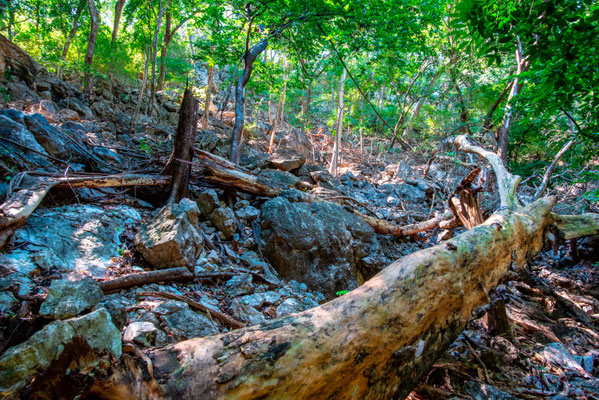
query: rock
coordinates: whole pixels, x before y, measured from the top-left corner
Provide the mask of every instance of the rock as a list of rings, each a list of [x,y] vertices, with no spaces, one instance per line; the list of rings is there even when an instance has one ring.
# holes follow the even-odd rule
[[[232,238],[237,230],[237,226],[234,215],[232,210],[226,207],[216,208],[207,218],[213,223],[218,230],[222,232],[227,240]]]
[[[254,289],[252,283],[252,274],[242,274],[229,279],[225,285],[225,289],[233,296],[237,296],[244,295],[252,293]]]
[[[272,185],[276,187],[287,188],[294,188],[296,184],[300,182],[299,178],[289,172],[278,170],[266,169],[259,172],[257,177],[258,183],[264,182],[268,185]]]
[[[113,264],[112,258],[119,255],[119,249],[122,245],[120,237],[123,228],[128,224],[137,223],[141,218],[139,214],[135,209],[125,206],[114,206],[102,207],[79,204],[75,204],[56,208],[37,209],[28,219],[26,225],[15,232],[14,241],[16,247],[32,246],[37,251],[18,250],[6,255],[5,261],[12,260],[19,263],[30,262],[48,270],[55,269],[80,275],[96,277],[105,277],[108,266]]]
[[[306,163],[306,157],[292,150],[280,149],[274,153],[267,158],[267,163],[270,168],[279,169],[279,170],[288,171],[294,170],[299,168]]]
[[[93,103],[90,108],[96,116],[103,118],[113,118],[115,114],[114,110],[112,109],[107,101],[103,100],[100,100]]]
[[[465,385],[465,391],[472,396],[473,400],[515,400],[515,398],[509,394],[501,391],[493,386],[472,381],[468,381]]]
[[[14,109],[3,109],[5,110],[0,110],[0,115],[6,116],[8,118],[19,124],[24,126],[26,124],[25,123],[24,119],[26,114],[22,111]]]
[[[165,110],[172,113],[176,113],[177,112],[179,108],[177,104],[176,103],[171,101],[168,101],[162,104],[162,105]]]
[[[338,184],[332,174],[325,170],[326,171],[314,171],[310,173],[310,177],[320,186],[324,188],[334,190],[339,192],[343,192],[342,185]]]
[[[596,357],[595,355],[589,355],[585,356],[573,355],[574,360],[583,367],[583,368],[587,373],[592,374],[594,369],[594,361]]]
[[[136,237],[137,248],[146,260],[155,267],[161,268],[166,267],[185,266],[190,267],[194,266],[197,259],[203,248],[204,242],[202,235],[198,232],[199,226],[198,216],[199,212],[196,203],[188,199],[184,199],[178,204],[164,207],[147,223],[143,224]]]
[[[41,97],[34,91],[25,85],[21,83],[13,82],[8,82],[6,85],[10,95],[10,101],[22,100],[39,101],[41,100]]]
[[[134,322],[129,324],[125,330],[123,336],[123,341],[128,342],[134,342],[140,345],[148,347],[154,345],[156,337],[158,330],[151,322]]]
[[[102,306],[110,313],[113,322],[118,329],[122,330],[129,320],[129,315],[127,311],[127,307],[131,306],[135,303],[120,294],[112,294],[105,297],[104,300],[99,304]]]
[[[40,92],[39,95],[42,100],[45,100],[52,101],[52,95],[50,91],[46,91],[44,92]]]
[[[237,218],[241,220],[241,222],[247,224],[247,223],[252,221],[259,217],[260,213],[260,211],[254,207],[248,205],[246,206],[235,210],[235,214]]]
[[[88,120],[93,118],[93,113],[91,109],[86,105],[82,101],[75,97],[70,97],[60,102],[60,105],[66,108],[68,108],[78,113],[82,119],[86,119]]]
[[[253,307],[249,305],[244,304],[235,298],[231,303],[231,308],[233,312],[233,315],[236,319],[241,321],[250,325],[256,325],[262,323],[266,321],[266,319],[262,313],[258,311]]]
[[[300,154],[306,157],[311,157],[312,153],[312,144],[310,140],[307,136],[302,130],[297,129],[293,129],[289,132],[287,132],[280,142],[280,147],[285,149],[289,149],[295,151]]]
[[[337,205],[329,203],[291,203],[286,199],[279,197],[266,202],[262,207],[260,219],[263,240],[265,244],[263,252],[270,263],[282,277],[304,282],[313,290],[320,291],[330,298],[334,298],[337,291],[344,290],[351,290],[378,272],[378,264],[373,268],[372,263],[365,264],[361,260],[368,256],[379,258],[381,249],[372,228],[361,219]]]
[[[261,293],[255,293],[251,295],[247,295],[240,298],[241,303],[251,306],[259,310],[263,305],[270,304],[268,305],[274,304],[279,301],[281,297],[282,297],[280,293],[273,291],[269,291]]]
[[[51,86],[49,82],[43,81],[37,81],[35,87],[37,92],[39,93],[46,92],[50,92],[51,90]]]
[[[241,155],[240,162],[239,164],[251,170],[256,169],[256,168],[261,169],[265,167],[267,162],[268,154],[260,152],[252,148],[246,147]]]
[[[196,201],[200,214],[204,217],[208,216],[211,213],[217,208],[220,207],[219,199],[217,194],[215,190],[210,189],[199,194],[198,198]]]
[[[1,291],[0,294],[0,313],[4,313],[10,310],[17,305],[21,302],[15,298],[13,294],[7,291]]]
[[[45,99],[36,104],[32,104],[32,105],[26,108],[29,113],[36,113],[40,114],[50,122],[56,123],[57,121],[58,108],[54,102],[50,100]]]
[[[40,309],[40,315],[46,317],[54,319],[62,319],[74,317],[78,315],[83,311],[96,305],[103,299],[104,295],[98,283],[89,277],[75,281],[71,281],[66,279],[53,280],[48,290],[48,294]]]
[[[562,344],[556,342],[554,343],[547,344],[541,352],[540,355],[546,362],[555,366],[561,369],[573,371],[582,376],[588,376],[587,372],[582,367],[573,357],[566,347]]]
[[[34,135],[22,125],[3,115],[0,115],[0,137],[6,138],[43,154],[47,154],[46,150],[37,142]],[[36,169],[36,165],[32,165],[31,163],[44,166],[49,164],[46,158],[34,153],[29,152],[22,147],[16,146],[8,142],[2,141],[1,145],[15,154],[25,154],[26,160],[19,160],[15,157],[10,157],[10,154],[6,155],[17,163],[20,170]]]
[[[109,313],[105,309],[101,308],[83,316],[66,320],[58,320],[47,325],[24,342],[7,350],[0,359],[0,391],[5,393],[17,391],[29,383],[34,374],[41,373],[64,353],[70,352],[69,357],[78,356],[78,364],[72,363],[69,373],[74,375],[77,371],[95,366],[98,360],[97,355],[93,357],[86,357],[73,351],[81,351],[81,346],[77,346],[73,349],[68,348],[73,342],[78,343],[82,340],[97,353],[105,352],[117,358],[121,356],[122,347],[120,331],[113,324]]]
[[[293,298],[288,298],[282,303],[278,306],[276,310],[276,314],[277,318],[286,315],[303,311],[303,307],[301,303],[297,299]]]
[[[65,135],[57,129],[51,125],[49,123],[41,114],[33,114],[25,116],[25,121],[28,129],[34,136],[37,142],[51,155],[58,158],[64,159],[68,157],[69,153],[67,150],[67,146],[64,139]]]
[[[93,153],[110,162],[114,164],[119,166],[124,167],[127,163],[124,158],[119,155],[115,150],[109,148],[103,147],[93,147]]]
[[[415,186],[411,185],[407,183],[401,184],[387,184],[379,185],[379,191],[387,195],[392,195],[398,196],[411,202],[416,202],[416,203],[425,201],[427,197],[426,193]]]
[[[114,118],[114,122],[116,126],[117,132],[119,134],[121,134],[126,133],[130,131],[131,125],[132,120],[130,116],[124,113],[120,112],[116,112]]]
[[[75,111],[68,109],[61,109],[57,114],[57,116],[60,120],[65,121],[78,121],[81,119],[80,118],[79,114]]]
[[[195,312],[187,308],[188,309],[183,309],[170,314],[159,316],[165,331],[173,335],[177,341],[212,335],[218,333],[218,331],[214,323],[206,316]]]

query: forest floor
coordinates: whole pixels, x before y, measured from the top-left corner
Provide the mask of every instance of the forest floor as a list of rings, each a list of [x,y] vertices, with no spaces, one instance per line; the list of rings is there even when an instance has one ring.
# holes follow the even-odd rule
[[[107,292],[93,301],[83,289],[71,294],[55,282],[74,279],[74,275],[92,277],[99,284],[121,277],[155,270],[139,248],[139,234],[154,222],[164,223],[157,211],[166,198],[168,188],[124,190],[93,188],[54,189],[23,227],[17,229],[0,254],[0,364],[55,320],[74,314],[59,305],[62,298],[80,304],[74,315],[104,306],[118,329],[118,341],[124,340],[123,351],[168,344],[195,337],[229,331],[237,324],[254,324],[311,308],[356,287],[364,277],[344,277],[331,295],[330,287],[292,278],[263,253],[271,251],[264,235],[265,204],[273,200],[220,187],[203,180],[204,169],[194,166],[190,193],[203,239],[195,243],[194,280],[182,282],[145,283]],[[574,242],[558,243],[542,252],[528,264],[510,272],[489,297],[504,299],[510,331],[492,336],[484,308],[422,380],[409,399],[599,399],[599,256],[599,238],[589,237]],[[345,142],[337,179],[324,170],[332,148],[330,136],[307,136],[313,147],[293,173],[267,172],[294,188],[299,182],[356,200],[335,211],[347,222],[352,208],[403,225],[426,221],[447,209],[447,199],[470,170],[449,160],[430,163],[426,155],[371,154]],[[78,153],[76,162],[60,158],[73,151],[67,143],[42,157],[37,173],[78,177],[91,173],[137,172],[149,175],[163,167],[171,151],[174,129],[144,117],[140,126],[127,134],[119,129],[127,110],[114,99],[106,110],[88,103],[95,114],[71,115],[80,106],[32,98],[25,90],[22,97],[0,104],[0,137],[15,141],[15,132],[34,132],[36,142],[70,136],[85,150]],[[374,270],[412,252],[439,243],[439,228],[403,238],[371,234],[377,255],[370,265]],[[265,173],[269,156],[263,153],[269,141],[266,129],[251,132],[242,163],[253,174]],[[230,127],[212,116],[208,130],[198,133],[196,146],[225,156]],[[36,170],[30,151],[4,140],[3,162]],[[580,187],[573,185],[554,188],[563,211],[581,207]],[[301,134],[290,127],[278,133],[276,142],[283,151],[285,140]],[[485,215],[491,212],[494,203],[492,193],[480,195]],[[356,263],[348,252],[333,272],[342,274],[347,263]],[[43,113],[42,129],[28,119],[35,113]],[[18,182],[2,184],[8,195],[18,188]],[[307,256],[317,264],[323,252]],[[323,231],[335,231],[336,225],[326,225]],[[466,228],[458,227],[450,233],[456,235]],[[524,188],[521,193],[532,193],[534,188]],[[212,201],[209,211],[201,208]],[[177,99],[166,99],[163,106]]]

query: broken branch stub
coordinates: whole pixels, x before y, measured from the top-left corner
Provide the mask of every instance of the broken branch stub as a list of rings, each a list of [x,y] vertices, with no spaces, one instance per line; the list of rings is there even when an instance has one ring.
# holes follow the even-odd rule
[[[496,154],[486,150],[479,146],[473,145],[468,139],[466,135],[461,135],[456,137],[454,143],[458,149],[467,152],[474,153],[486,159],[491,165],[497,178],[498,187],[501,207],[506,207],[510,209],[514,209],[520,205],[517,198],[516,193],[517,188],[521,180],[520,176],[509,174],[500,157]]]

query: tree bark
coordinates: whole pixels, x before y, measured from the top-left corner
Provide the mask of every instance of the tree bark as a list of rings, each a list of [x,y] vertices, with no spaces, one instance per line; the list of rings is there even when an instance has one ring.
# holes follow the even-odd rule
[[[329,171],[333,176],[337,176],[337,169],[341,144],[341,137],[343,130],[344,106],[344,94],[345,84],[347,73],[346,69],[344,68],[340,79],[339,86],[338,103],[337,122],[336,133],[333,151],[332,152],[332,158],[330,166]]]
[[[214,67],[209,65],[208,74],[208,80],[206,90],[204,109],[204,112],[202,120],[202,130],[206,130],[208,127],[210,108],[211,101],[211,97],[213,82]]]
[[[279,102],[275,111],[275,118],[272,127],[268,150],[268,154],[272,154],[277,129],[279,124],[282,124],[283,120],[284,111],[286,95],[287,81],[286,59],[285,57],[283,61],[284,69],[284,83],[281,94]]]
[[[183,198],[188,196],[189,181],[191,172],[191,164],[193,157],[193,146],[195,142],[198,120],[199,103],[188,88],[185,90],[179,113],[179,117],[174,146],[170,158],[161,174],[172,174],[171,190],[167,204],[172,204],[177,203]]]
[[[189,271],[187,267],[178,267],[176,268],[172,268],[136,273],[130,274],[99,282],[99,286],[104,293],[108,293],[134,286],[138,286],[153,283],[179,281],[188,281],[194,279],[194,274]]]
[[[497,145],[498,143],[497,153],[506,166],[508,150],[509,143],[509,132],[513,119],[513,103],[520,92],[524,82],[520,79],[519,75],[528,69],[528,63],[527,59],[523,57],[523,51],[521,43],[517,36],[517,47],[516,51],[517,67],[517,75],[514,79],[506,105],[501,127],[499,129],[497,135]]]
[[[349,398],[372,399],[404,398],[466,325],[474,308],[486,302],[486,291],[494,286],[513,263],[523,265],[528,257],[542,248],[544,228],[552,221],[548,214],[556,199],[545,198],[515,212],[507,210],[498,213],[485,223],[443,244],[417,252],[393,263],[359,288],[317,308],[262,324],[211,337],[193,339],[165,347],[144,351],[151,363],[146,364],[134,355],[124,355],[120,364],[114,366],[114,373],[106,380],[98,379],[89,393],[105,399],[140,398],[216,399],[221,398],[249,399],[262,398]]]
[[[113,28],[112,32],[111,47],[115,48],[114,47],[114,44],[115,46],[117,40],[119,27],[123,9],[125,4],[126,0],[117,0],[115,7],[114,20]]]
[[[239,163],[241,152],[242,137],[245,115],[245,88],[251,76],[253,69],[253,65],[256,59],[267,47],[269,43],[268,38],[265,38],[249,49],[248,49],[243,57],[244,63],[244,68],[243,72],[236,82],[236,97],[235,120],[232,136],[230,160],[235,163]]]
[[[162,5],[162,1],[160,1],[159,12],[157,23],[156,32],[152,45],[151,73],[150,92],[150,99],[148,115],[151,117],[153,113],[154,104],[155,100],[156,86],[156,63],[158,48],[157,50],[158,42],[158,35],[160,28],[164,11],[168,8],[169,2],[171,0],[167,0],[163,8]],[[167,13],[167,21],[170,25],[170,13]],[[168,32],[170,37],[168,39],[168,43],[172,39],[171,32]],[[166,55],[166,47],[169,44],[166,44],[165,48],[165,57]],[[170,26],[168,26],[168,30],[170,31]]]
[[[88,44],[84,60],[85,66],[84,86],[85,91],[89,96],[93,95],[93,76],[92,72],[93,66],[93,59],[96,40],[99,27],[99,14],[95,5],[95,0],[88,0],[88,5],[90,16],[90,32],[88,38]]]
[[[166,21],[165,32],[161,49],[161,55],[159,75],[158,82],[156,86],[156,90],[159,91],[163,89],[166,71],[166,62],[167,50],[174,33],[171,33],[171,14],[169,10],[166,15]]]

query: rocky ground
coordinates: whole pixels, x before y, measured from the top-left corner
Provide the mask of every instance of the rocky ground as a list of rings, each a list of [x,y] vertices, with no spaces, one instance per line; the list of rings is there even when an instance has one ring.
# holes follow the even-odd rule
[[[122,352],[210,335],[313,308],[360,285],[395,259],[438,242],[438,229],[399,239],[379,234],[352,212],[353,208],[402,225],[428,220],[445,209],[447,198],[469,170],[448,159],[428,166],[427,159],[386,157],[364,154],[350,145],[344,150],[340,176],[335,178],[316,162],[330,153],[330,137],[310,137],[291,127],[277,134],[275,154],[265,154],[268,126],[256,121],[240,163],[249,171],[288,188],[279,197],[266,198],[211,185],[202,179],[202,168],[194,168],[190,198],[162,209],[168,187],[53,189],[42,204],[14,234],[0,255],[0,388],[24,385],[37,370],[49,365],[75,335],[84,336],[92,347],[119,357]],[[449,398],[495,399],[522,398],[599,398],[598,351],[599,290],[596,279],[599,247],[595,237],[543,252],[528,267],[511,273],[491,297],[504,299],[511,331],[495,336],[482,310],[441,361],[437,363],[410,397],[414,399]],[[0,106],[0,169],[5,180],[0,187],[8,197],[31,175],[85,176],[90,173],[157,172],[163,167],[171,150],[179,96],[175,93],[158,93],[154,119],[142,114],[132,127],[135,90],[116,83],[97,82],[96,96],[91,101],[67,83],[45,74],[29,85],[15,78],[4,83],[9,95]],[[118,278],[185,266],[193,275],[175,283],[169,277],[158,283],[130,285],[107,290],[105,284]],[[227,153],[228,125],[211,116],[208,130],[198,133],[197,147],[219,154]],[[299,192],[308,188],[353,200],[341,205],[328,202],[303,203]],[[581,187],[573,186],[558,194],[578,200]],[[493,204],[492,196],[486,195],[485,204]]]

